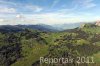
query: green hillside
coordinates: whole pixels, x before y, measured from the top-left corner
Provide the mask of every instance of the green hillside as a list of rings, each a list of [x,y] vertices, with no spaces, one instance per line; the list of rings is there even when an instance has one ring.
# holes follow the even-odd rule
[[[23,31],[15,33],[0,33],[0,66],[100,66],[100,27],[92,24],[86,24],[84,27],[80,28],[78,28],[67,30],[60,32],[44,32],[36,30],[26,29]],[[75,59],[73,62],[74,63],[70,63],[64,64],[60,63],[54,64],[50,64],[44,63],[40,65],[39,61],[40,57],[55,58],[69,58],[71,57],[76,59],[78,57],[84,57],[82,56],[87,57],[93,57],[94,59],[93,58],[94,63],[86,63],[86,62],[78,64]]]

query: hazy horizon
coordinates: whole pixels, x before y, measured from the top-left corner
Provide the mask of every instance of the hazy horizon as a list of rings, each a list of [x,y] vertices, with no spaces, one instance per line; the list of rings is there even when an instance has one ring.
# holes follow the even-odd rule
[[[5,25],[13,25],[11,26],[18,25],[52,25],[50,26],[59,25],[57,26],[62,25],[66,25],[77,24],[81,24],[79,25],[84,24],[91,23],[95,23],[96,21],[92,22],[82,22],[70,23],[71,22],[67,23],[63,23],[53,24],[47,24],[43,23],[31,24],[0,24],[0,26]]]

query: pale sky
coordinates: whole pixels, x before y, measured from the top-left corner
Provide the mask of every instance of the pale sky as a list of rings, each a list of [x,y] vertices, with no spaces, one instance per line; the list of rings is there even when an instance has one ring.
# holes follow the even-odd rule
[[[40,23],[47,24],[58,24],[69,23],[86,22],[92,22],[98,20],[100,20],[100,0],[0,0],[0,25],[4,25],[9,24],[13,25],[20,24],[36,24]]]

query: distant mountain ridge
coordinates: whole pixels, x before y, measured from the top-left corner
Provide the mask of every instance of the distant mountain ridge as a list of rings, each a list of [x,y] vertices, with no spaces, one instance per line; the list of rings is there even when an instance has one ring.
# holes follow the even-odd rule
[[[23,31],[25,29],[31,29],[43,31],[49,31],[47,32],[51,31],[49,32],[57,31],[58,31],[58,30],[49,25],[40,24],[38,25],[1,25],[0,28],[0,32],[16,32]]]
[[[48,25],[43,24],[29,25],[0,25],[0,32],[17,32],[22,31],[26,29],[31,29],[43,31],[52,32],[62,31],[67,30],[73,29],[79,27],[81,28],[85,26],[85,24],[92,24],[96,25],[98,23],[72,23],[70,24],[62,24]]]
[[[50,31],[50,32],[54,31],[58,31],[58,30],[49,25],[42,24],[39,24],[35,25],[16,25],[22,28],[26,28],[39,30],[42,31]]]
[[[17,32],[25,30],[24,29],[19,27],[15,25],[1,25],[0,28],[0,32]]]

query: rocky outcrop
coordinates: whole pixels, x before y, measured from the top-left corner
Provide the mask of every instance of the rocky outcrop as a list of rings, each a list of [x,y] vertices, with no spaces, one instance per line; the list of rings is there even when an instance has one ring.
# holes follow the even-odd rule
[[[95,25],[100,26],[100,21],[97,21],[95,24]]]
[[[87,24],[84,23],[82,24],[81,24],[80,28],[82,28]]]

